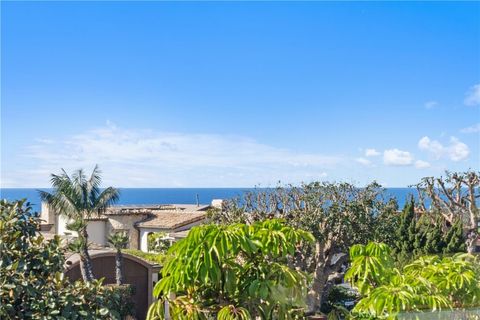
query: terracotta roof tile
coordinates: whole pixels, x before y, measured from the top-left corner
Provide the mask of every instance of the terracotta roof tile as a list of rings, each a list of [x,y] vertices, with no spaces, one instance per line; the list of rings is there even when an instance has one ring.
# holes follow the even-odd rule
[[[152,216],[136,224],[139,227],[147,227],[163,229],[176,229],[183,226],[206,219],[206,212],[198,211],[191,212],[179,211],[156,211]]]

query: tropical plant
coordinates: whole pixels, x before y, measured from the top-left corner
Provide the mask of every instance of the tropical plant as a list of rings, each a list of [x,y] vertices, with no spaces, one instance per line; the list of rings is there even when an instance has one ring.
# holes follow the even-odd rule
[[[94,278],[91,260],[88,250],[88,243],[87,220],[102,213],[107,207],[115,203],[119,198],[119,191],[113,187],[109,187],[103,190],[100,189],[101,179],[101,173],[97,165],[88,179],[83,170],[81,169],[73,173],[71,177],[62,169],[61,175],[52,174],[51,177],[53,192],[39,191],[41,199],[47,203],[49,207],[57,213],[65,216],[73,222],[67,226],[78,233],[78,239],[76,247],[80,256],[80,264],[82,275],[84,281],[92,281]]]
[[[260,190],[245,193],[242,197],[224,202],[222,210],[211,211],[211,219],[217,223],[224,224],[239,222],[250,223],[272,217],[283,218],[288,225],[311,232],[315,238],[314,244],[306,243],[296,247],[295,255],[291,259],[290,263],[301,270],[312,275],[313,279],[308,294],[308,312],[313,313],[318,311],[332,284],[328,279],[338,272],[348,259],[348,248],[355,243],[366,243],[373,240],[391,243],[395,240],[395,233],[398,226],[399,215],[396,213],[397,205],[395,201],[384,196],[384,190],[376,183],[369,184],[364,188],[359,188],[347,183],[315,182],[298,186],[278,187],[274,189]]]
[[[121,319],[130,313],[123,306],[127,305],[124,300],[113,287],[104,287],[101,281],[96,280],[89,282],[77,281],[72,283],[64,276],[65,250],[59,237],[48,240],[38,233],[40,222],[38,217],[32,213],[30,205],[24,201],[7,202],[3,199],[0,203],[0,319]]]
[[[129,240],[128,234],[125,232],[115,232],[108,237],[108,241],[116,250],[115,266],[116,270],[116,285],[123,285],[123,264],[122,249],[126,248],[128,244]]]
[[[401,269],[395,268],[390,247],[384,244],[371,242],[367,245],[354,245],[350,251],[351,266],[344,277],[361,293],[362,297],[353,310],[354,314],[368,314],[376,318],[395,318],[400,311],[436,310],[442,308],[479,306],[480,300],[480,268],[477,257],[464,253],[459,253],[452,256],[427,256],[421,257]]]
[[[295,248],[305,242],[313,242],[313,236],[308,232],[288,226],[281,220],[274,219],[250,224],[217,225],[213,224],[193,227],[186,238],[174,244],[169,251],[170,256],[162,269],[162,279],[155,285],[154,294],[158,299],[150,308],[147,319],[164,319],[166,301],[169,306],[169,311],[173,319],[256,319],[293,319],[296,313],[301,313],[304,303],[307,285],[307,275],[286,264],[289,256],[295,254]]]
[[[148,234],[147,238],[148,250],[150,252],[160,253],[164,253],[169,249],[171,245],[171,241],[164,238],[167,238],[167,233],[163,232],[155,232]]]

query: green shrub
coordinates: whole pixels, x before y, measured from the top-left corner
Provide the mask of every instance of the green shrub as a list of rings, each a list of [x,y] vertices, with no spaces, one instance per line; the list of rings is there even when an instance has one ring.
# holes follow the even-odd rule
[[[367,245],[355,245],[351,247],[350,254],[351,266],[344,276],[362,295],[360,300],[353,310],[354,313],[366,313],[377,318],[394,318],[399,312],[423,310],[435,310],[439,308],[466,308],[480,305],[480,265],[477,257],[467,253],[458,253],[451,256],[422,256],[409,264],[400,268],[395,268],[391,248],[384,244],[371,242]]]
[[[9,202],[2,200],[0,204],[0,319],[122,319],[118,307],[123,303],[112,290],[103,286],[101,281],[96,280],[85,283],[81,281],[70,283],[64,275],[64,250],[58,237],[48,241],[38,233],[39,227],[39,219],[32,214],[30,205],[24,201]]]
[[[163,264],[166,260],[167,255],[166,254],[154,253],[150,253],[144,252],[140,250],[130,249],[124,249],[123,252],[140,258],[148,262],[156,264]]]
[[[130,315],[134,315],[134,303],[131,297],[135,294],[135,290],[133,286],[129,284],[116,285],[116,284],[105,285],[108,304],[109,309],[117,311],[122,319]]]

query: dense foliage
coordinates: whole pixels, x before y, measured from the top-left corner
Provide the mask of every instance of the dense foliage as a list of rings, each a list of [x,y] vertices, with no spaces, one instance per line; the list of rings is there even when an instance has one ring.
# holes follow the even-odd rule
[[[91,260],[88,250],[88,246],[87,219],[93,216],[97,216],[101,213],[109,206],[116,202],[119,197],[119,191],[113,187],[109,187],[103,190],[100,189],[101,179],[99,167],[96,165],[90,177],[86,176],[83,170],[80,169],[70,176],[62,169],[62,174],[58,175],[54,174],[51,175],[51,181],[54,192],[39,191],[41,199],[47,203],[50,208],[58,214],[66,216],[72,222],[67,225],[68,229],[76,232],[78,236],[72,244],[71,248],[80,255],[80,267],[84,281],[92,281],[94,277]]]
[[[288,225],[312,232],[316,241],[312,244],[304,244],[296,247],[296,251],[291,263],[301,270],[313,275],[313,280],[308,292],[308,306],[309,312],[318,311],[331,285],[328,278],[332,276],[346,263],[348,256],[348,250],[351,245],[371,241],[380,241],[393,244],[398,226],[399,215],[396,213],[397,205],[395,201],[384,197],[383,189],[378,184],[373,183],[363,188],[358,188],[351,184],[340,183],[315,182],[297,187],[293,186],[281,187],[264,191],[260,190],[253,192],[246,193],[240,198],[225,202],[222,209],[212,213],[212,220],[221,224],[240,222],[249,223],[275,217],[284,219]]]
[[[472,255],[464,253],[441,257],[436,255],[421,257],[400,269],[394,266],[391,248],[384,244],[371,242],[367,245],[353,245],[350,251],[351,266],[345,276],[360,293],[362,297],[353,310],[354,314],[367,314],[376,318],[392,318],[402,311],[413,311],[425,309],[434,310],[441,308],[478,306],[480,302],[480,266],[476,257]]]
[[[82,282],[78,281],[71,284],[64,276],[64,251],[58,237],[47,241],[38,233],[39,221],[32,213],[29,204],[23,201],[9,202],[2,200],[0,204],[0,319],[119,319],[123,316],[119,311],[125,311],[125,298],[113,287],[103,287],[101,281]]]
[[[440,254],[451,254],[466,251],[465,238],[463,232],[463,225],[461,219],[456,219],[452,225],[446,225],[441,217],[435,212],[426,212],[422,211],[418,213],[415,212],[415,203],[412,197],[405,205],[401,215],[399,227],[396,232],[396,240],[393,247],[398,264],[404,264],[415,258],[423,255]]]
[[[165,310],[164,305],[165,301],[169,302],[172,319],[249,319],[258,317],[262,319],[291,319],[301,312],[304,306],[307,284],[306,274],[287,265],[287,257],[295,254],[295,248],[303,242],[313,241],[313,237],[310,233],[285,225],[282,220],[273,219],[248,225],[244,224],[220,225],[211,224],[192,228],[187,237],[173,245],[169,252],[173,256],[166,261],[162,273],[162,279],[155,285],[154,294],[159,299],[149,310],[148,319],[164,319]]]

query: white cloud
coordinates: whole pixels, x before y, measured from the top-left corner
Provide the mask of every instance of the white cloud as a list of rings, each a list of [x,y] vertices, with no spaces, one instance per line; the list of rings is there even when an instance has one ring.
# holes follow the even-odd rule
[[[425,151],[427,151],[431,153],[438,159],[441,157],[444,152],[444,148],[442,144],[437,141],[433,140],[433,142],[428,136],[424,136],[419,140],[418,145],[419,149]]]
[[[445,146],[436,140],[432,140],[426,136],[420,139],[418,143],[419,149],[430,153],[437,159],[444,157],[457,162],[465,159],[469,157],[470,152],[469,147],[458,139],[454,137],[450,137],[449,145]]]
[[[390,149],[384,151],[384,155],[383,156],[384,162],[386,165],[397,166],[408,166],[412,164],[414,159],[410,152],[404,151],[402,151],[398,149]]]
[[[415,160],[415,167],[419,169],[428,168],[431,166],[429,162],[421,160],[417,160],[416,162]]]
[[[17,172],[8,172],[8,181],[18,181],[13,186],[47,186],[51,173],[59,172],[60,168],[65,168],[68,172],[80,168],[90,170],[97,162],[104,172],[104,184],[122,187],[160,187],[231,186],[235,187],[250,186],[260,183],[264,185],[275,184],[278,180],[295,183],[302,181],[309,181],[326,177],[328,171],[337,167],[344,161],[342,157],[324,155],[317,153],[301,153],[260,143],[247,137],[209,134],[168,133],[149,130],[127,130],[108,123],[107,126],[86,132],[57,141],[38,141],[27,149],[25,155],[34,165]]]
[[[477,85],[472,86],[467,93],[465,98],[464,101],[465,105],[471,106],[480,105],[480,84],[475,84]]]
[[[372,148],[373,149],[366,149],[365,152],[365,156],[367,157],[371,157],[380,155],[381,153],[376,150]]]
[[[360,158],[355,159],[355,161],[365,166],[369,166],[371,165],[371,161],[365,158],[360,157]]]
[[[460,161],[465,159],[469,157],[470,152],[469,148],[467,145],[456,138],[455,137],[451,137],[450,141],[450,145],[448,148],[448,154],[451,160],[456,161]]]
[[[476,123],[478,124],[472,126],[461,129],[460,132],[465,133],[476,133],[480,132],[480,123]]]
[[[426,101],[424,105],[426,109],[431,109],[435,108],[438,104],[438,102],[434,101]]]

